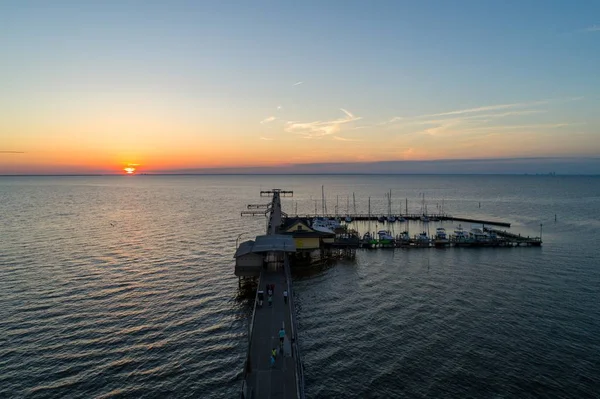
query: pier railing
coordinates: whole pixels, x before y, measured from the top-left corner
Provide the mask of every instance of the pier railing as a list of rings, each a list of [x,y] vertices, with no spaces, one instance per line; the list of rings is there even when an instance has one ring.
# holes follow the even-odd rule
[[[305,389],[304,380],[303,365],[299,348],[299,345],[297,333],[298,329],[295,314],[294,296],[292,290],[292,282],[289,260],[287,253],[284,253],[284,269],[287,286],[290,310],[291,324],[290,328],[291,330],[291,335],[292,355],[294,358],[296,365],[295,370],[297,385],[297,397],[300,399],[305,399],[304,387]]]
[[[250,371],[252,367],[251,351],[252,349],[252,340],[254,329],[254,324],[256,312],[258,301],[258,293],[259,289],[257,288],[255,295],[253,308],[252,315],[249,325],[248,336],[248,346],[243,376],[242,392],[240,397],[243,399],[250,398],[252,397],[252,393],[247,391],[248,387],[246,386],[246,382],[247,376]],[[259,277],[257,287],[261,287],[262,273]]]

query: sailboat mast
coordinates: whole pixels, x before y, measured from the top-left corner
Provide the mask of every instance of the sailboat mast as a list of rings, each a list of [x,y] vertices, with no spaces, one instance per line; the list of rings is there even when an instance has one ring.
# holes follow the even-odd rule
[[[325,216],[326,212],[325,196],[324,191],[324,185],[322,185],[322,211],[323,217]]]
[[[371,222],[371,218],[370,220],[371,212],[371,199],[369,195],[368,200],[368,230],[370,234]]]
[[[349,196],[347,196],[346,212],[347,217],[349,213]]]
[[[356,213],[356,210],[355,194],[355,193],[353,191],[353,211],[356,216],[357,211]]]

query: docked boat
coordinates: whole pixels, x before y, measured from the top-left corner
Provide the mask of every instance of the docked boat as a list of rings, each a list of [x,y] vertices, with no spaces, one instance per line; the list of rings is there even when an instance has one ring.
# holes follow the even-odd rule
[[[464,241],[468,239],[468,235],[463,229],[461,225],[459,224],[458,228],[455,230],[454,231],[454,238],[458,241]]]
[[[430,242],[430,240],[426,232],[423,232],[416,236],[415,237],[415,244],[418,246],[429,246]]]
[[[376,247],[378,242],[377,241],[369,232],[366,232],[363,236],[362,241],[362,245],[370,248],[374,248]]]
[[[398,235],[397,240],[399,241],[400,245],[409,245],[410,243],[410,238],[409,233],[408,231],[404,231]]]
[[[379,242],[380,244],[387,245],[391,244],[394,242],[394,238],[389,231],[385,230],[380,230],[379,232],[378,230]]]
[[[341,227],[339,223],[335,220],[327,218],[323,218],[317,217],[313,219],[311,227],[315,230],[325,233],[335,233],[335,230]]]
[[[436,230],[436,235],[434,241],[434,245],[438,247],[442,247],[448,245],[449,243],[448,237],[445,228],[439,226]]]
[[[387,193],[388,203],[388,211],[387,222],[392,223],[393,223],[396,221],[396,217],[393,215],[392,214],[391,194],[391,189],[388,195]]]
[[[469,237],[473,239],[476,242],[488,242],[489,240],[489,235],[480,228],[472,228],[470,232],[469,233]]]

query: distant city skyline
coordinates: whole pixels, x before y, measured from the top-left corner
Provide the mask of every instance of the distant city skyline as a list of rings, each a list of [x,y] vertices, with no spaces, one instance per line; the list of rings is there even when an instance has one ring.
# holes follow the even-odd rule
[[[105,2],[97,3],[24,1],[0,4],[0,45],[5,56],[0,68],[3,84],[0,93],[0,174],[174,173],[197,170],[279,170],[347,173],[389,167],[393,174],[420,167],[435,173],[468,173],[475,163],[475,173],[542,173],[597,174],[600,151],[600,73],[600,3],[592,1],[570,2],[527,1],[520,3],[462,1],[382,2],[345,1],[165,3]]]

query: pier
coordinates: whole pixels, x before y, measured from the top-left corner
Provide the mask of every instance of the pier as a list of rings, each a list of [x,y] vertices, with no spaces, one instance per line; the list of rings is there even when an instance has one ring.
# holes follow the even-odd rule
[[[322,223],[324,218],[343,222],[348,215],[353,220],[343,225],[337,223],[333,229],[324,228],[314,220],[315,215],[289,216],[281,210],[281,197],[292,196],[294,192],[275,189],[260,192],[261,197],[270,197],[270,203],[248,205],[248,210],[242,212],[241,216],[262,216],[267,218],[265,234],[236,245],[235,262],[235,274],[239,277],[241,286],[243,280],[250,280],[251,286],[255,288],[254,306],[248,332],[248,348],[244,367],[242,388],[240,394],[240,399],[263,398],[304,399],[304,376],[298,337],[291,272],[291,264],[315,264],[340,258],[354,258],[357,248],[414,248],[542,246],[540,224],[540,237],[527,237],[490,227],[495,226],[510,227],[510,223],[459,217],[443,214],[408,214],[397,216],[401,220],[389,221],[388,216],[375,214],[327,215],[318,215]],[[428,222],[450,221],[469,222],[483,225],[466,233],[460,225],[454,235],[438,235],[430,238],[426,232],[410,238],[407,231],[393,237],[387,230],[362,236],[351,228],[353,221],[374,221],[383,224],[402,226],[403,221],[421,221],[428,226]],[[282,327],[286,333],[280,349],[279,331]],[[268,300],[268,287],[274,286],[271,304]],[[272,350],[276,351],[275,362],[271,361]],[[285,289],[288,295],[286,301],[283,294]],[[441,228],[435,231],[446,231]]]
[[[402,223],[398,220],[402,218],[408,221],[419,221],[425,219],[430,222],[439,221],[452,221],[504,227],[511,227],[511,223],[500,221],[475,219],[444,214],[399,214],[393,215],[396,219],[394,223]],[[340,219],[342,222],[347,215],[354,221],[372,221],[376,222],[382,220],[386,223],[391,223],[387,221],[388,215],[382,214],[367,214],[331,215],[333,214],[319,215],[312,214],[310,215],[294,215],[294,217],[300,218],[311,219],[315,217],[319,217],[333,219]],[[243,211],[242,216],[261,214],[265,212],[247,211]]]
[[[282,223],[284,215],[281,210],[281,196],[294,195],[291,191],[275,190],[261,191],[261,196],[272,196],[271,203],[265,206],[259,204],[255,209],[267,209],[262,214],[268,216],[267,234],[241,244],[236,251],[236,276],[258,278],[257,288],[251,322],[249,327],[248,348],[245,364],[243,381],[240,399],[261,398],[304,399],[304,381],[302,364],[298,347],[293,291],[288,253],[295,253],[296,249],[292,236],[277,234],[277,229]],[[266,286],[274,285],[272,304],[268,304],[268,295]],[[279,330],[283,327],[285,331],[283,347],[279,349]],[[259,290],[264,292],[263,306],[259,305]],[[274,348],[277,353],[274,364],[271,364],[271,352]],[[288,294],[287,302],[283,299],[284,289]]]

